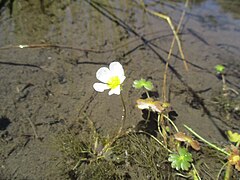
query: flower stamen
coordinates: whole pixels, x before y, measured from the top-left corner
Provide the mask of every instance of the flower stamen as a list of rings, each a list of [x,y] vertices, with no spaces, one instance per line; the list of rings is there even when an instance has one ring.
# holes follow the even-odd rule
[[[118,76],[114,76],[112,77],[108,80],[107,85],[108,85],[110,89],[114,89],[118,87],[120,84],[120,80]]]

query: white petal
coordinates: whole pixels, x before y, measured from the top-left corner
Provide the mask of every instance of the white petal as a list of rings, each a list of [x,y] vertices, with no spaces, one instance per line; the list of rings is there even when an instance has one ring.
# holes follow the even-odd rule
[[[120,84],[122,84],[126,77],[125,76],[121,76],[119,77],[120,81]]]
[[[110,90],[108,94],[111,95],[113,94],[120,95],[120,91],[121,91],[120,85],[115,88]]]
[[[109,89],[108,85],[103,83],[94,83],[93,86],[94,89],[99,92],[103,92],[104,90]]]
[[[107,67],[103,67],[101,68],[96,72],[96,76],[98,80],[104,83],[107,83],[110,77],[112,76],[110,71]]]
[[[119,62],[112,62],[109,66],[110,72],[111,70],[112,75],[116,76],[116,75],[120,77],[124,76],[124,70],[122,66]]]

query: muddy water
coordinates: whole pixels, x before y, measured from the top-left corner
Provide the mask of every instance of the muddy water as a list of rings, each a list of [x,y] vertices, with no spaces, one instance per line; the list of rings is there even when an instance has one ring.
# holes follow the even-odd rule
[[[167,22],[142,10],[137,1],[109,1],[105,0],[88,2],[83,0],[69,1],[7,1],[1,0],[0,5],[0,91],[1,107],[0,132],[1,136],[0,143],[0,172],[2,179],[48,179],[52,177],[65,179],[66,178],[59,169],[59,153],[55,147],[54,140],[63,129],[73,127],[85,113],[93,120],[99,130],[106,134],[117,132],[122,113],[121,102],[118,96],[109,96],[105,93],[96,94],[91,85],[96,82],[95,73],[100,66],[106,66],[111,62],[117,60],[123,64],[127,78],[124,85],[123,95],[127,106],[127,118],[126,127],[135,127],[142,118],[141,112],[135,108],[135,102],[143,93],[132,88],[132,81],[141,77],[151,79],[161,100],[163,76],[167,56],[173,35]],[[239,78],[240,60],[240,26],[239,11],[240,5],[239,1],[207,0],[205,1],[195,1],[184,8],[184,3],[151,1],[146,1],[146,5],[150,9],[158,11],[171,17],[175,26],[177,26],[182,12],[186,11],[180,33],[184,54],[188,62],[189,72],[186,72],[176,44],[173,50],[173,56],[170,61],[170,68],[168,73],[167,94],[168,100],[178,114],[176,122],[181,129],[183,124],[189,125],[203,136],[215,142],[225,141],[223,132],[231,128],[239,131],[239,119],[227,120],[219,114],[211,104],[211,99],[222,87],[221,81],[215,76],[214,69],[215,64],[222,64],[226,66],[228,85],[236,90],[240,90]]]

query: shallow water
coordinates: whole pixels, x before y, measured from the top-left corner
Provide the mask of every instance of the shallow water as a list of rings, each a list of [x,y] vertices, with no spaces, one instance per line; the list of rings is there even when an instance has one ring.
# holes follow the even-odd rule
[[[109,96],[105,93],[96,94],[91,86],[96,81],[95,72],[102,66],[106,66],[111,62],[117,60],[123,64],[127,78],[124,85],[123,95],[127,103],[127,116],[126,127],[136,126],[142,119],[142,113],[135,107],[136,101],[143,92],[134,90],[131,82],[142,77],[152,80],[161,100],[163,76],[165,65],[173,34],[166,20],[157,17],[145,12],[136,1],[118,0],[85,1],[81,0],[70,1],[6,1],[2,0],[0,4],[0,97],[1,101],[0,142],[0,174],[4,177],[11,179],[32,179],[40,177],[53,177],[65,179],[58,170],[57,163],[53,158],[58,158],[58,152],[53,148],[52,137],[56,137],[62,129],[75,127],[77,122],[85,113],[93,120],[99,130],[106,134],[113,134],[118,128],[122,112],[121,102],[118,96]],[[233,119],[227,120],[217,112],[211,104],[211,99],[222,87],[221,81],[215,75],[214,68],[215,64],[223,64],[226,68],[227,85],[240,92],[239,78],[240,60],[240,1],[212,0],[190,2],[186,9],[183,2],[155,1],[145,1],[148,8],[170,16],[176,28],[184,9],[186,12],[180,33],[184,54],[188,63],[189,73],[185,69],[176,44],[173,50],[173,56],[170,61],[167,83],[167,96],[169,101],[178,114],[176,122],[183,130],[182,124],[187,124],[205,137],[216,142],[225,142],[224,132],[229,129],[239,130],[239,119]],[[2,123],[7,119],[9,123]]]

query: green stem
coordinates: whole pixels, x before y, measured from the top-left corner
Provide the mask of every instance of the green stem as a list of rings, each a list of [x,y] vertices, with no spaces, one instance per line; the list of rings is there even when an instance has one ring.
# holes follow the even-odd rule
[[[150,117],[150,113],[151,113],[149,109],[148,112],[146,123],[149,121]]]
[[[150,96],[147,90],[146,92],[147,98],[150,98]]]
[[[149,121],[150,117],[150,110],[148,110],[148,113],[146,123]],[[150,96],[147,90],[146,92],[147,98],[150,98]]]
[[[229,156],[230,154],[223,149],[218,147],[215,145],[206,140],[202,137],[199,135],[194,131],[186,125],[184,125],[184,127],[198,138],[202,141],[209,145],[211,147],[219,151],[220,152],[221,152],[226,155]]]
[[[225,173],[224,180],[230,180],[231,175],[232,171],[232,166],[228,161],[226,171]]]
[[[222,78],[223,86],[223,91],[228,91],[229,90],[233,92],[237,95],[239,95],[238,91],[235,90],[235,89],[227,87],[225,78],[224,74],[221,74]]]
[[[201,178],[198,172],[193,163],[191,163],[191,164],[193,168],[193,172],[195,177],[196,175],[196,178],[194,177],[194,180],[197,178],[197,180],[201,180]]]
[[[164,138],[164,136],[160,128],[160,119],[161,115],[162,114],[158,113],[158,130],[160,135]],[[162,126],[162,128],[163,128],[163,127]]]
[[[122,95],[120,92],[121,102],[122,102],[123,110],[122,109],[123,113],[123,114],[121,118],[122,122],[122,124],[118,132],[118,135],[120,135],[122,131],[122,129],[123,129],[125,125],[126,115],[126,106]]]
[[[227,89],[225,78],[224,74],[221,73],[222,81],[223,87],[223,91],[226,91]]]
[[[111,141],[106,144],[99,154],[100,155],[101,155],[109,149],[109,146],[110,148],[112,144],[121,136],[122,130],[125,124],[126,116],[126,107],[122,94],[120,93],[121,100],[123,108],[123,114],[121,118],[122,122],[122,124],[119,129],[118,133]]]
[[[227,161],[221,168],[218,174],[216,179],[219,180],[221,173],[225,167],[228,163]]]
[[[164,114],[158,113],[158,130],[159,132],[162,136],[164,140],[165,145],[167,145],[167,138],[166,125],[165,127],[163,116],[162,115]],[[160,130],[162,129],[162,131]],[[161,129],[160,128],[161,126]]]
[[[175,128],[176,132],[180,132],[179,131],[177,127],[173,121],[167,116],[163,114],[164,117],[171,123],[174,128]]]

